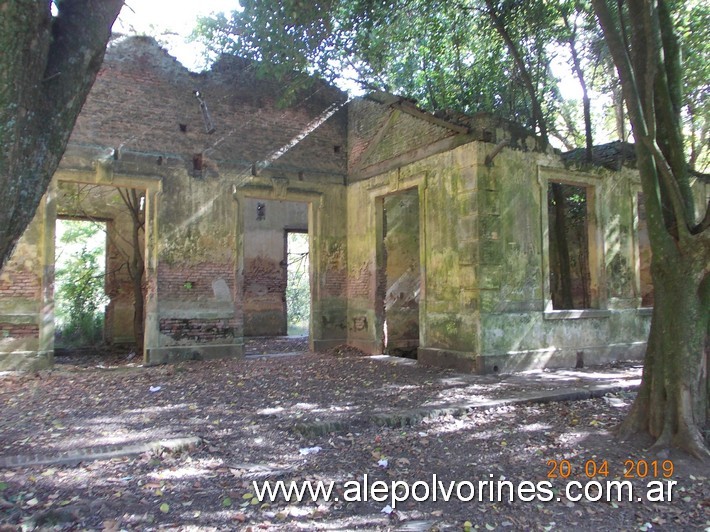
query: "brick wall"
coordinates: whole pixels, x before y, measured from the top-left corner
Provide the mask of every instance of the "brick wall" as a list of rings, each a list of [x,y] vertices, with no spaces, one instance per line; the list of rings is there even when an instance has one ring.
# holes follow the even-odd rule
[[[10,263],[3,269],[3,274],[0,278],[0,298],[38,298],[40,295],[40,281],[37,275],[31,272],[23,271],[13,271]]]
[[[188,301],[198,301],[214,299],[215,295],[212,282],[222,278],[227,284],[233,297],[235,288],[233,264],[203,262],[198,264],[170,264],[160,263],[158,269],[158,294],[161,299]]]
[[[365,100],[351,102],[349,119],[352,125],[349,131],[349,168],[364,167],[384,161],[447,137],[453,134],[451,130],[419,119],[402,112],[396,111],[397,115],[390,121],[390,115],[392,110],[389,106]],[[377,134],[385,127],[387,128],[376,147],[370,149],[370,145]]]
[[[38,337],[39,333],[39,328],[37,324],[22,324],[0,323],[0,338],[27,338]]]
[[[234,331],[237,327],[236,321],[233,319],[228,320],[224,319],[160,319],[160,332],[176,341],[187,340],[193,341],[197,343],[215,343],[221,340],[226,341],[231,341],[234,337]]]
[[[374,267],[370,261],[362,263],[356,270],[351,270],[348,281],[347,291],[348,299],[355,298],[361,298],[366,299],[374,297],[372,280],[374,272]]]
[[[244,277],[245,295],[248,297],[261,296],[265,294],[278,294],[279,296],[285,293],[286,287],[286,270],[281,263],[259,256],[252,259],[248,259],[245,264]]]
[[[199,74],[191,73],[159,47],[153,39],[145,37],[121,37],[113,40],[109,46],[100,72],[79,118],[71,138],[71,143],[112,147],[122,146],[121,150],[180,156],[191,170],[194,154],[205,152],[212,171],[219,173],[221,168],[236,168],[248,172],[253,162],[262,161],[303,132],[312,121],[335,102],[345,102],[345,94],[320,82],[296,95],[294,103],[287,106],[279,105],[285,84],[257,79],[253,67],[242,59],[226,57],[218,61],[210,71]],[[346,171],[346,143],[347,111],[337,113],[274,162],[272,168],[302,172],[303,180],[316,179],[325,175],[344,175]],[[214,134],[207,134],[199,102],[193,93],[199,91],[207,107],[215,129]]]

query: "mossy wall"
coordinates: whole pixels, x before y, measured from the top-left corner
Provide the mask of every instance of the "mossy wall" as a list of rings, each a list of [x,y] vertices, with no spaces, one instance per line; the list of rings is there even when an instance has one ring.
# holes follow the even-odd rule
[[[478,202],[482,217],[489,220],[481,225],[481,356],[476,364],[479,371],[507,371],[556,366],[573,367],[579,363],[589,364],[640,357],[645,347],[649,323],[648,311],[639,309],[641,301],[638,293],[637,238],[634,232],[635,196],[638,179],[631,170],[611,171],[602,169],[585,171],[563,168],[557,156],[504,149],[495,159],[491,167],[482,169],[481,194],[486,189],[490,202]],[[547,188],[550,182],[561,182],[585,187],[587,196],[592,303],[589,310],[557,311],[552,308],[549,275],[549,240],[547,202]]]
[[[348,329],[350,343],[373,353],[381,352],[383,347],[383,298],[387,290],[377,284],[386,278],[382,275],[385,248],[383,240],[383,209],[388,196],[397,198],[396,192],[415,190],[418,198],[419,226],[411,229],[419,232],[421,285],[419,299],[419,359],[438,364],[442,359],[460,361],[459,365],[472,367],[478,344],[478,277],[477,273],[478,239],[478,216],[475,208],[477,173],[477,147],[472,144],[445,153],[433,156],[371,179],[351,184],[348,188]]]
[[[648,311],[639,307],[637,253],[637,238],[634,232],[634,195],[638,184],[633,171],[582,170],[564,169],[557,155],[504,148],[488,166],[484,159],[495,150],[492,143],[472,142],[449,151],[419,160],[348,187],[348,322],[350,343],[374,353],[382,351],[382,288],[377,286],[382,266],[382,206],[388,194],[412,187],[419,191],[422,280],[419,315],[420,337],[419,358],[421,362],[483,372],[507,371],[554,366],[570,366],[641,357],[650,325]],[[547,182],[577,183],[590,191],[590,262],[594,272],[591,279],[594,307],[583,311],[553,311],[549,284]]]

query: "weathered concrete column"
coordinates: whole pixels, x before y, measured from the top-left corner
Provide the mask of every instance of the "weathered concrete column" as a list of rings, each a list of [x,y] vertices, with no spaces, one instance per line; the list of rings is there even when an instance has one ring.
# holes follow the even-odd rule
[[[143,359],[147,364],[149,349],[159,346],[160,338],[159,324],[157,279],[158,271],[158,249],[157,226],[159,199],[161,194],[159,190],[147,189],[145,199],[145,277],[146,284],[145,295],[145,307],[144,344]]]
[[[43,365],[51,366],[53,364],[55,328],[54,297],[55,267],[55,239],[57,215],[57,186],[56,181],[52,180],[45,195],[43,223],[43,233],[41,243],[41,260],[42,268],[41,291],[39,322],[38,356],[44,359]]]

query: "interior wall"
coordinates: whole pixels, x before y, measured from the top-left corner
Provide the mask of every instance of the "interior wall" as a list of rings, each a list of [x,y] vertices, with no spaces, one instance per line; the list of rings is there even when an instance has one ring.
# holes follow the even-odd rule
[[[246,198],[243,205],[244,235],[244,336],[287,336],[286,282],[287,276],[285,237],[286,230],[308,231],[308,204],[300,202],[269,200]]]

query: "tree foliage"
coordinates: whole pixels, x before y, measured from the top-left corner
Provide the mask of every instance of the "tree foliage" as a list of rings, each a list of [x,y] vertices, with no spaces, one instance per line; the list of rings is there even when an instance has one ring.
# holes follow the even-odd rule
[[[367,89],[380,89],[415,99],[427,110],[453,110],[471,114],[481,111],[491,112],[556,138],[569,149],[584,145],[588,138],[628,140],[627,119],[621,103],[621,90],[611,57],[589,1],[447,0],[320,0],[312,2],[285,0],[275,5],[251,0],[242,2],[244,10],[200,20],[193,37],[205,43],[213,54],[230,53],[253,59],[258,72],[288,78],[293,89],[309,82],[309,75],[355,83]],[[685,77],[686,110],[684,117],[689,128],[689,150],[695,148],[690,163],[702,171],[708,162],[707,82],[707,39],[703,39],[703,28],[707,27],[708,8],[698,1],[674,5],[690,74]],[[588,100],[606,100],[610,104],[595,115],[590,109],[586,128],[584,121],[584,96],[578,103],[564,100],[550,65],[560,55],[567,57],[570,79],[587,84]],[[510,39],[508,43],[494,21],[498,20]],[[535,98],[539,103],[539,117],[535,117]]]
[[[330,81],[345,77],[367,88],[382,89],[417,99],[423,107],[433,110],[454,110],[468,113],[491,111],[534,128],[533,105],[525,79],[514,58],[501,42],[499,35],[484,16],[493,8],[511,33],[524,64],[528,65],[529,77],[545,107],[540,112],[552,116],[556,104],[552,94],[553,84],[547,73],[549,59],[546,48],[548,22],[534,23],[539,19],[545,21],[551,14],[542,2],[532,4],[509,2],[489,6],[474,2],[452,2],[441,0],[395,0],[391,2],[328,0],[317,2],[286,0],[276,8],[261,2],[245,2],[243,11],[200,21],[195,35],[217,53],[234,53],[257,61],[256,68],[263,73],[280,76],[294,76],[300,83],[307,82],[307,75],[316,74]]]
[[[287,236],[287,279],[286,290],[287,326],[289,335],[307,335],[310,317],[310,306],[311,302],[310,293],[309,240],[307,233],[289,232]]]

